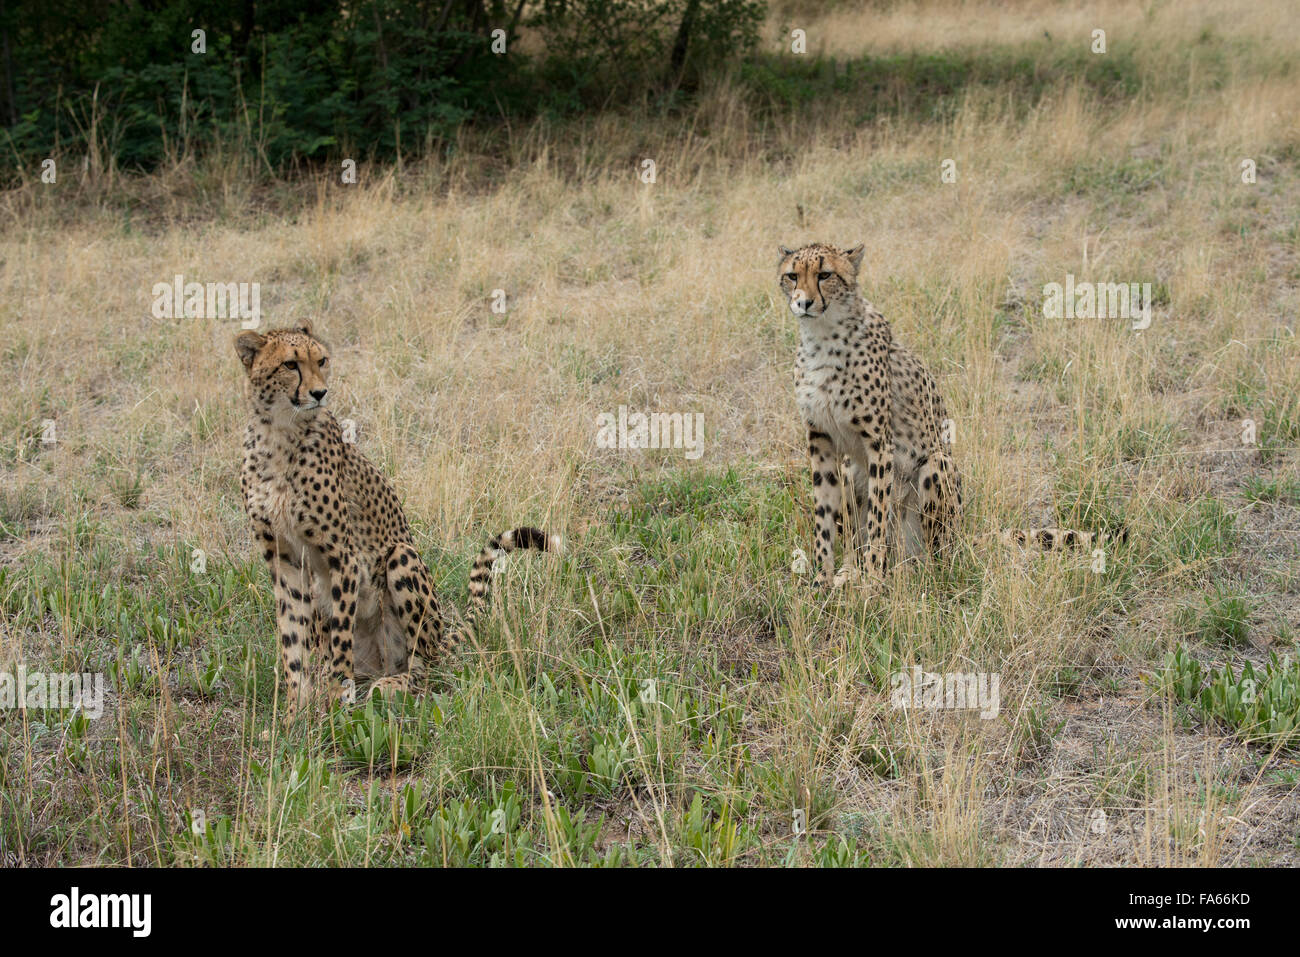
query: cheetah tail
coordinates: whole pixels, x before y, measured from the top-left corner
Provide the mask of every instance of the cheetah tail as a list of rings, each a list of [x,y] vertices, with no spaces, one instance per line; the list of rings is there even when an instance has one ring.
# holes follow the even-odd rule
[[[1034,548],[1045,551],[1069,549],[1091,549],[1099,547],[1112,547],[1124,544],[1128,539],[1128,529],[1122,525],[1115,528],[1092,532],[1057,527],[1037,528],[1010,528],[983,536],[984,541],[1010,547]]]
[[[447,637],[446,646],[454,647],[472,635],[474,623],[487,608],[491,592],[492,566],[497,559],[517,549],[533,549],[559,554],[564,552],[563,539],[558,535],[550,535],[534,527],[520,527],[503,533],[493,538],[476,557],[470,571],[468,587],[468,602],[465,624],[454,634]]]

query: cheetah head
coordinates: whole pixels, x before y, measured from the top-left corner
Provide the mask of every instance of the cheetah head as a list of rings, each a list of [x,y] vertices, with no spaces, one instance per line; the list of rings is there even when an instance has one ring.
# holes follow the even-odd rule
[[[253,387],[255,405],[274,414],[292,418],[322,407],[328,391],[328,348],[314,336],[310,322],[304,321],[295,327],[271,330],[264,335],[251,331],[242,332],[235,340],[235,349],[246,370]]]
[[[857,291],[857,274],[864,252],[864,245],[860,244],[850,249],[844,249],[826,244],[815,243],[793,250],[780,245],[779,282],[794,315],[800,317],[833,316],[850,304]]]

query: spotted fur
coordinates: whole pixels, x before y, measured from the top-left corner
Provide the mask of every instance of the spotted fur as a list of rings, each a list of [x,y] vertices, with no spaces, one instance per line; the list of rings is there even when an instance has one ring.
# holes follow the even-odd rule
[[[837,529],[851,529],[857,551],[864,556],[867,574],[878,580],[883,574],[891,544],[896,544],[906,557],[941,549],[954,540],[963,506],[961,477],[952,453],[947,411],[935,380],[915,355],[894,339],[888,321],[859,294],[857,276],[864,252],[862,244],[847,250],[818,242],[796,250],[780,247],[779,284],[801,328],[795,379],[796,398],[806,425],[814,495],[815,551],[819,584],[840,581],[857,574],[849,563],[836,575],[833,551]],[[1001,542],[1042,547],[1084,547],[1093,541],[1093,534],[1061,529],[1009,530],[995,536]]]
[[[986,534],[980,541],[987,543],[995,543],[1011,548],[1034,548],[1044,550],[1076,549],[1091,550],[1097,547],[1113,547],[1127,543],[1127,530],[1123,528],[1093,532],[1082,531],[1057,527],[1039,528],[1012,528]]]
[[[331,696],[346,697],[356,678],[379,678],[373,687],[408,687],[413,670],[447,652],[472,634],[473,622],[489,601],[492,562],[517,547],[559,551],[559,539],[532,528],[519,528],[495,537],[476,558],[471,570],[467,622],[459,630],[446,628],[429,572],[416,548],[398,498],[390,482],[350,443],[344,442],[338,422],[324,406],[328,392],[329,350],[305,322],[296,328],[242,333],[234,342],[251,384],[253,415],[246,432],[241,480],[245,508],[269,569],[275,594],[277,626],[290,716],[311,696],[309,654],[314,651],[327,663]]]

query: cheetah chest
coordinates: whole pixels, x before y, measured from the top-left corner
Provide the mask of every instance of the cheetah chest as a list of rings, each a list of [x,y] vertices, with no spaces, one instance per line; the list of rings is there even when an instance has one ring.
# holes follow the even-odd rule
[[[870,426],[879,410],[878,404],[873,404],[861,386],[852,380],[845,369],[833,364],[809,364],[800,367],[796,387],[796,399],[806,422],[810,427],[829,435],[836,448],[848,455],[863,444],[862,431],[870,431]]]
[[[261,474],[251,483],[246,494],[246,504],[249,515],[256,521],[266,523],[289,554],[294,555],[311,574],[315,605],[320,614],[327,617],[331,612],[331,589],[332,575],[326,555],[315,542],[327,531],[318,520],[302,524],[304,492],[286,476]],[[372,586],[372,570],[364,556],[358,556],[358,599],[357,618],[364,620],[373,618],[378,610],[377,592]]]

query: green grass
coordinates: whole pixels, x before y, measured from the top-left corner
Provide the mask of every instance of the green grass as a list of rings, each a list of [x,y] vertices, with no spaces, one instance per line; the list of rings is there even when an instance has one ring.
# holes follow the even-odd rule
[[[1267,504],[1276,504],[1290,506],[1300,506],[1300,479],[1283,476],[1269,479],[1256,475],[1249,476],[1243,486],[1243,492],[1248,502],[1254,505]]]
[[[945,623],[952,612],[981,605],[978,568],[961,571],[963,561],[926,570],[920,635],[842,597],[819,603],[788,571],[788,557],[807,521],[790,485],[736,469],[675,472],[636,484],[625,505],[611,508],[578,553],[550,574],[516,560],[501,587],[501,613],[481,630],[482,647],[433,672],[427,695],[370,700],[311,728],[283,728],[273,718],[277,668],[268,585],[259,559],[209,555],[204,574],[191,572],[187,547],[122,557],[122,544],[94,522],[65,528],[62,551],[0,570],[0,608],[14,628],[48,633],[47,669],[105,671],[120,697],[113,721],[122,734],[0,717],[0,763],[14,792],[0,809],[2,834],[35,858],[79,856],[153,863],[633,864],[842,863],[889,857],[881,839],[853,831],[832,770],[846,759],[865,777],[883,781],[917,773],[922,760],[888,711],[867,727],[827,681],[879,686],[920,648],[939,662],[956,651]],[[202,834],[180,829],[168,798],[148,784],[159,763],[173,768],[174,786],[207,820]],[[660,806],[663,817],[650,832],[613,841],[608,817],[639,803]],[[464,558],[427,555],[446,594],[463,587]],[[118,804],[124,776],[130,808],[93,824],[79,789]],[[1053,734],[1044,712],[1022,715],[1023,748],[1039,749]],[[994,617],[973,637],[992,654],[1010,627]],[[827,649],[841,648],[827,674],[790,627]],[[533,631],[538,588],[551,593],[546,636]],[[60,775],[42,774],[44,763],[69,750],[77,756]],[[26,815],[36,805],[48,808],[37,830]]]
[[[818,601],[789,571],[788,555],[810,530],[794,484],[731,468],[672,472],[636,483],[623,505],[610,507],[577,552],[551,573],[516,559],[501,586],[500,614],[479,631],[482,648],[433,671],[426,695],[369,700],[312,728],[282,728],[273,718],[277,664],[268,587],[259,559],[209,555],[203,575],[191,571],[187,546],[122,557],[122,543],[93,521],[65,527],[61,552],[0,570],[0,608],[14,627],[52,634],[46,667],[107,672],[119,695],[120,736],[0,718],[0,762],[15,793],[0,810],[0,829],[33,857],[62,857],[93,844],[97,859],[159,863],[498,864],[719,864],[795,862],[828,865],[925,858],[935,849],[856,830],[856,811],[842,802],[834,770],[847,760],[864,779],[897,780],[920,774],[927,760],[889,710],[864,726],[837,687],[887,688],[889,675],[920,655],[928,662],[997,656],[1016,624],[999,616],[977,557],[965,552],[915,571],[906,619],[838,596]],[[62,775],[43,775],[23,756],[75,753],[66,772],[103,802],[118,801],[124,775],[131,807],[113,820],[92,824]],[[1122,606],[1132,582],[1126,574],[1105,582],[1084,570],[1067,584],[1082,618]],[[1032,761],[1062,728],[1047,706],[1033,706],[1015,720],[1015,754]],[[181,794],[206,817],[201,834],[179,829],[166,798],[147,784],[159,762],[174,768]],[[462,594],[469,546],[426,555],[445,594]],[[1067,661],[1040,680],[1046,696],[1088,693],[1088,672]],[[610,818],[639,805],[659,808],[654,828],[614,840]],[[947,622],[980,608],[983,621],[959,643]],[[38,830],[26,815],[36,804],[49,808]],[[544,634],[535,630],[538,603],[550,606]],[[1214,607],[1217,622],[1237,606],[1227,599]],[[816,661],[833,652],[830,671]]]
[[[1249,622],[1252,610],[1249,600],[1220,586],[1214,593],[1205,596],[1203,609],[1198,625],[1199,636],[1204,642],[1232,647],[1240,647],[1246,644],[1249,636]]]

